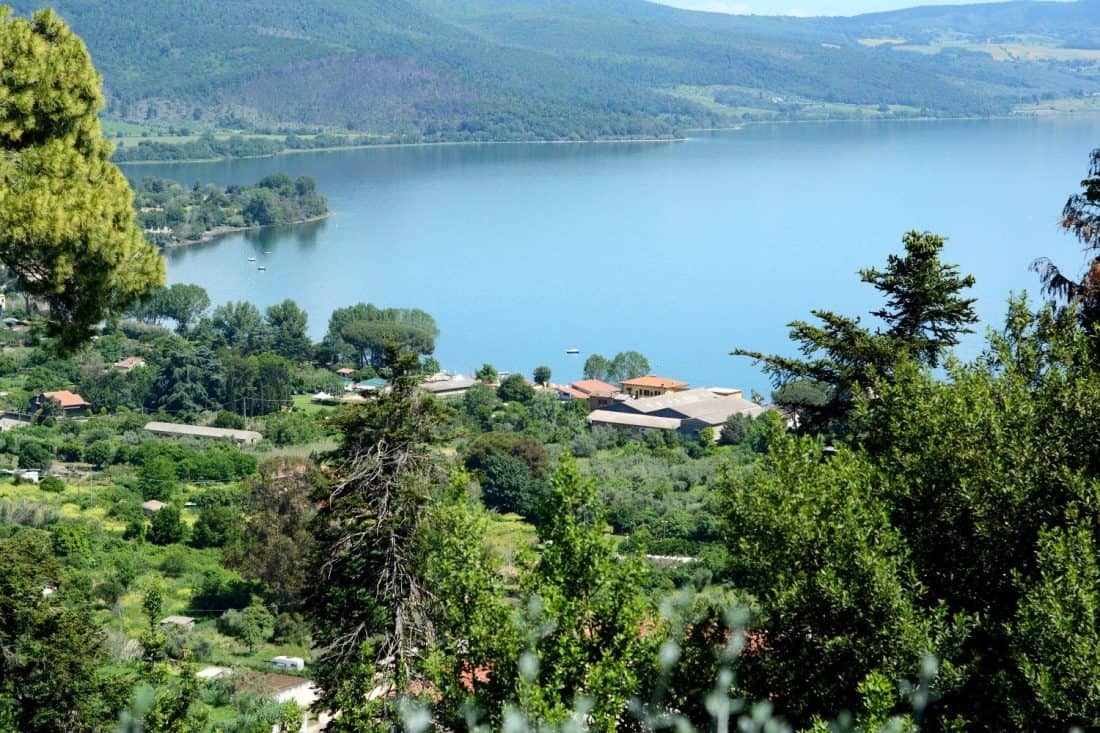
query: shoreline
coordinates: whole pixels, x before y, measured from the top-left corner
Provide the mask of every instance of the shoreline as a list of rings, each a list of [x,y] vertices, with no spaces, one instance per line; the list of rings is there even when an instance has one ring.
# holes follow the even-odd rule
[[[636,143],[655,144],[684,143],[692,139],[688,133],[701,133],[738,131],[750,126],[775,125],[866,123],[923,123],[1025,119],[1048,119],[1054,117],[1097,116],[1100,111],[1075,112],[1071,111],[1052,111],[1047,113],[1031,111],[1026,113],[1011,113],[999,115],[978,116],[871,118],[769,120],[754,120],[741,122],[731,126],[715,127],[683,128],[682,135],[665,138],[617,138],[570,140],[563,139],[537,140],[442,141],[434,142],[399,143],[391,142],[385,143],[335,146],[331,147],[286,149],[270,155],[174,160],[147,160],[112,162],[117,166],[171,164],[219,163],[240,160],[267,159],[299,154],[336,152],[356,150],[437,147],[525,145],[588,145]]]
[[[221,163],[230,161],[268,159],[289,155],[357,150],[428,147],[447,147],[489,145],[577,145],[639,143],[657,144],[662,143],[678,143],[687,142],[690,138],[683,136],[664,138],[620,138],[569,140],[564,139],[544,140],[499,140],[477,141],[449,141],[406,143],[385,143],[335,146],[331,147],[285,149],[277,153],[266,155],[225,158],[213,158],[169,160],[110,161],[117,166],[171,164]],[[717,130],[718,128],[700,128]]]
[[[163,251],[175,250],[208,243],[224,237],[250,231],[256,231],[278,227],[289,227],[322,221],[327,219],[333,215],[333,211],[329,211],[324,214],[298,221],[279,224],[259,225],[244,227],[214,230],[204,233],[200,239],[187,241],[163,246],[159,249]]]

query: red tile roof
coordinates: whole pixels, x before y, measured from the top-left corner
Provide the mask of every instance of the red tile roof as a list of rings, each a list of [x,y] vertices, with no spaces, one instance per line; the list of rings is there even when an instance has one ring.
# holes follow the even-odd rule
[[[90,405],[78,394],[65,390],[47,392],[43,393],[43,397],[55,399],[60,403],[62,408],[68,408],[89,407]]]
[[[580,391],[590,396],[610,396],[620,391],[615,386],[598,379],[588,379],[574,382],[570,385],[575,389]]]
[[[647,375],[621,381],[622,386],[628,387],[671,389],[681,389],[688,386],[687,382],[651,375]]]
[[[563,385],[559,385],[554,388],[561,394],[566,395],[572,399],[585,400],[590,396],[588,394],[572,387]]]

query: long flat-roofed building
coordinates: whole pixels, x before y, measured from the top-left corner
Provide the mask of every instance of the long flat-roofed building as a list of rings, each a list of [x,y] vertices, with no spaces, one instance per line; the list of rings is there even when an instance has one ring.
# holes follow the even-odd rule
[[[164,437],[193,437],[197,438],[229,440],[239,444],[255,444],[260,442],[263,437],[261,433],[255,431],[230,429],[152,421],[145,426],[145,430],[156,435]]]
[[[755,418],[768,409],[743,398],[740,390],[698,388],[690,390],[617,402],[609,408],[593,411],[588,418],[589,425],[603,425],[640,432],[651,430],[678,430],[684,432],[696,433],[706,427],[719,428],[732,414],[741,414]]]

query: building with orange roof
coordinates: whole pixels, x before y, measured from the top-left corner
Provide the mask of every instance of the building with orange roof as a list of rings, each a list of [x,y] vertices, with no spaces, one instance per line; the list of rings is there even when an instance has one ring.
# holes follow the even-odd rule
[[[622,391],[633,398],[654,397],[676,392],[687,390],[689,386],[687,382],[651,375],[646,375],[621,381]]]
[[[44,392],[31,399],[30,407],[32,412],[38,412],[48,401],[53,400],[60,404],[64,416],[83,415],[91,408],[91,404],[84,400],[80,395],[67,390],[59,390],[57,391]]]
[[[615,396],[621,391],[615,386],[598,379],[586,379],[573,382],[571,388],[587,396],[590,409],[600,409],[612,405],[615,401]]]

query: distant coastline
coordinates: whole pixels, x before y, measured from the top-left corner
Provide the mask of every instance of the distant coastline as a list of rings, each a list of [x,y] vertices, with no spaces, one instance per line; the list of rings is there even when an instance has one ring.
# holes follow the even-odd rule
[[[1061,110],[1055,109],[1017,111],[1005,114],[978,116],[969,115],[945,116],[883,117],[856,117],[829,119],[794,119],[746,120],[730,126],[685,128],[673,137],[639,137],[617,138],[525,140],[486,140],[407,142],[388,142],[342,145],[311,148],[287,148],[275,153],[261,155],[162,160],[153,159],[117,161],[116,166],[142,166],[162,164],[189,164],[216,163],[234,160],[266,159],[299,154],[349,151],[354,150],[407,148],[524,145],[571,145],[680,143],[690,141],[692,133],[723,132],[736,131],[751,126],[817,124],[838,124],[860,122],[883,123],[887,124],[1020,119],[1037,118],[1093,116],[1100,115],[1100,109]]]
[[[395,142],[345,145],[311,148],[287,148],[279,152],[263,155],[185,159],[155,160],[136,160],[112,161],[117,166],[143,165],[216,163],[230,161],[258,159],[270,159],[284,156],[309,153],[334,152],[353,150],[431,147],[446,147],[496,145],[542,145],[650,143],[677,143],[686,142],[690,137],[679,135],[674,137],[656,138],[610,138],[577,140],[567,139],[539,140],[494,140],[472,141],[440,141],[407,143]],[[717,130],[718,128],[699,128]]]

